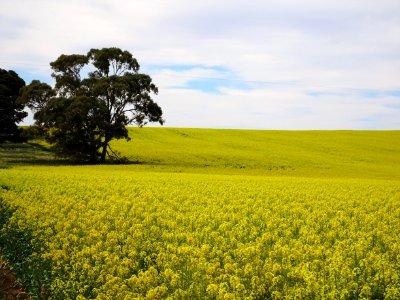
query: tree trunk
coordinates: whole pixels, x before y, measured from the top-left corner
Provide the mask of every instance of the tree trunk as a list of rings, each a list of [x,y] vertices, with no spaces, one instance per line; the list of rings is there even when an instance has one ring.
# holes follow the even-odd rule
[[[103,143],[101,155],[100,159],[100,163],[104,163],[105,161],[106,156],[107,152],[108,142],[109,144],[109,139],[106,138],[106,139]]]

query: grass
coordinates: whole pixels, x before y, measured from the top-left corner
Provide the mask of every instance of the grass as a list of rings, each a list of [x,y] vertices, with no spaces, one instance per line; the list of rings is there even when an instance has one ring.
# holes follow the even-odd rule
[[[0,168],[6,168],[24,165],[36,165],[40,164],[51,165],[55,164],[58,161],[55,157],[54,153],[50,150],[48,146],[41,141],[33,141],[29,143],[12,143],[10,142],[0,143]]]

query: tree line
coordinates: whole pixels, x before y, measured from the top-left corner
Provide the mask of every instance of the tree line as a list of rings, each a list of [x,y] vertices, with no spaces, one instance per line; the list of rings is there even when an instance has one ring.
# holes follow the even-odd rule
[[[104,163],[107,157],[114,158],[118,156],[111,148],[110,143],[113,139],[123,139],[130,140],[126,126],[131,125],[143,126],[150,122],[164,123],[161,107],[150,97],[159,92],[150,75],[139,73],[140,66],[136,59],[127,51],[123,51],[118,48],[103,48],[101,49],[92,49],[85,55],[76,54],[59,56],[56,60],[50,63],[53,72],[51,76],[56,80],[54,87],[34,79],[28,86],[14,71],[0,70],[0,141],[10,140],[15,141],[20,140],[20,130],[17,125],[27,114],[24,110],[25,106],[33,111],[35,123],[31,130],[41,133],[52,146],[57,153],[75,160],[93,163]]]

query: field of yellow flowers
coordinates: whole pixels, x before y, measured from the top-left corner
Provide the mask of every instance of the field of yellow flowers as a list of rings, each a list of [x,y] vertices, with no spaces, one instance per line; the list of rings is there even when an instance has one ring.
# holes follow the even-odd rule
[[[0,169],[0,218],[2,251],[35,299],[400,299],[400,133],[394,132],[301,132],[272,132],[150,128],[130,143],[116,142],[115,146],[137,164],[93,166],[26,164]],[[132,130],[132,136],[139,135],[140,131]]]

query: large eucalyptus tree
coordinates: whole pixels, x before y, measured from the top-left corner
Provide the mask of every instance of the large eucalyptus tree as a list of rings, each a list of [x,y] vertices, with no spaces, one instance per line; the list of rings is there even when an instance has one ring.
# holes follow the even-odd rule
[[[29,85],[23,88],[19,101],[25,104],[35,112],[34,117],[37,125],[45,129],[47,139],[60,153],[78,160],[86,160],[92,162],[104,162],[107,155],[113,157],[113,152],[110,146],[110,140],[124,138],[129,140],[127,125],[133,124],[143,126],[150,122],[158,122],[163,125],[162,110],[151,98],[151,94],[157,94],[158,90],[149,75],[139,73],[139,64],[132,54],[117,48],[104,48],[102,49],[92,49],[85,55],[62,55],[56,60],[50,63],[53,70],[52,76],[56,82],[54,88],[45,83],[34,81]]]

